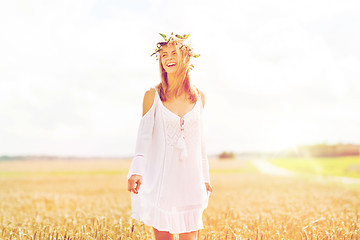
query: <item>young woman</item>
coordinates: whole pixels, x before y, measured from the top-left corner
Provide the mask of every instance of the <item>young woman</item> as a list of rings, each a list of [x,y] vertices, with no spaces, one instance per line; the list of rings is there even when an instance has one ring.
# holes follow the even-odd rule
[[[204,94],[191,84],[189,74],[190,58],[199,56],[193,54],[192,48],[185,42],[188,36],[172,35],[168,38],[162,34],[164,41],[158,43],[155,52],[159,61],[161,80],[159,84],[145,93],[143,101],[143,113],[138,132],[135,153],[128,175],[128,189],[131,193],[132,217],[153,227],[156,240],[173,239],[173,234],[179,234],[179,240],[196,240],[199,230],[203,228],[202,214],[208,203],[208,199],[212,190],[209,177],[209,166],[205,148],[202,117],[205,100]]]

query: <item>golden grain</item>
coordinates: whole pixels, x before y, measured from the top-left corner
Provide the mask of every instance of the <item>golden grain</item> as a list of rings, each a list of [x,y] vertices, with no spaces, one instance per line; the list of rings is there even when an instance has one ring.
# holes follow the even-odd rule
[[[360,191],[339,185],[317,182],[300,178],[269,177],[253,172],[232,173],[231,169],[244,167],[244,163],[217,163],[211,164],[213,168],[212,181],[214,191],[203,217],[205,227],[200,234],[200,239],[214,240],[221,239],[360,239]],[[67,167],[59,163],[54,164],[64,170],[89,171],[80,175],[74,174],[57,175],[45,174],[54,168],[51,162],[41,163],[41,172],[37,174],[14,174],[10,177],[0,177],[0,239],[113,239],[152,239],[152,229],[130,218],[130,198],[126,185],[126,175],[121,173],[126,171],[129,163],[103,161],[99,163],[73,162],[67,163]],[[25,167],[16,162],[14,169],[9,162],[5,164],[8,171],[15,171],[20,168],[22,172],[31,166],[30,172],[37,173],[37,164],[29,164]],[[93,169],[104,169],[103,174],[93,174]],[[115,168],[120,169],[117,175],[109,171]],[[216,171],[214,165],[222,171]],[[226,165],[230,170],[226,174]],[[110,174],[106,174],[107,168]]]

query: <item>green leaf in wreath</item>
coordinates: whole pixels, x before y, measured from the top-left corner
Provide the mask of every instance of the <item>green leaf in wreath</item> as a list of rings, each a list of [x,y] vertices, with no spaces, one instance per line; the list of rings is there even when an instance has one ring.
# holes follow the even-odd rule
[[[166,42],[167,40],[167,36],[165,34],[159,33],[164,39]]]
[[[175,36],[180,39],[186,39],[182,36],[177,34]]]

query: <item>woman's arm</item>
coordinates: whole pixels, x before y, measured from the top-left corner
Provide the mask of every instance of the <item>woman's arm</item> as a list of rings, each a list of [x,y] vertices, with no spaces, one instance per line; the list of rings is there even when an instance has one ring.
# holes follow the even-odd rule
[[[143,103],[143,116],[149,111],[153,104],[155,96],[155,89],[151,88],[151,89],[146,91],[144,96]]]
[[[201,98],[203,107],[204,109],[205,103],[205,94],[201,91],[199,89],[199,91]]]
[[[142,181],[142,177],[145,167],[146,155],[152,140],[152,134],[154,122],[154,110],[153,105],[155,94],[155,89],[151,89],[145,92],[143,103],[143,116],[140,123],[138,133],[135,152],[135,156],[132,161],[127,178],[128,178],[128,190],[133,192],[137,194],[140,187]]]
[[[201,114],[201,143],[202,161],[203,179],[205,183],[207,191],[211,192],[213,191],[212,187],[210,183],[209,169],[209,165],[206,148],[205,139],[204,129],[203,112]],[[203,92],[202,91],[198,91],[200,92],[203,107],[204,109],[205,103],[205,96]]]

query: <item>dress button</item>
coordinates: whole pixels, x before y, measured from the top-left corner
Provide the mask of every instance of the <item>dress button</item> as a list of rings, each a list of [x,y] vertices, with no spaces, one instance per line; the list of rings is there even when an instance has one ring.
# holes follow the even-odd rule
[[[180,130],[183,131],[184,129],[184,119],[182,116],[180,119]]]

